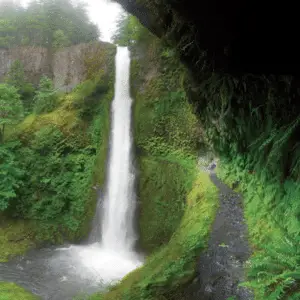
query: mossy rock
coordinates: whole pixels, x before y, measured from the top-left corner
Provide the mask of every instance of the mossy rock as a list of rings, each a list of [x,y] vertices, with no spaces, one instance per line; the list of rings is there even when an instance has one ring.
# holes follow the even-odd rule
[[[0,282],[0,300],[36,300],[40,299],[40,298],[27,291],[23,288],[19,286],[14,283],[10,282]]]
[[[0,216],[1,220],[0,225],[0,262],[6,262],[10,258],[22,254],[35,245],[33,234],[34,229],[33,227],[33,223],[25,220],[14,220],[3,217],[5,216]]]

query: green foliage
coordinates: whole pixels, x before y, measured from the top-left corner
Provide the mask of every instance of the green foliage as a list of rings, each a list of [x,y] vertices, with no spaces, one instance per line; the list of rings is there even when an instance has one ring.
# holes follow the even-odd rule
[[[26,220],[13,220],[5,217],[3,213],[0,213],[0,262],[5,262],[14,256],[23,254],[27,250],[31,247],[34,246],[33,235],[34,230],[35,226],[34,225],[38,226],[38,224],[34,224]]]
[[[23,85],[24,87],[25,81],[25,76],[23,64],[18,60],[17,60],[13,62],[8,73],[6,77],[6,83],[15,87],[20,92],[21,92]]]
[[[80,114],[73,108],[71,119],[65,120],[69,123],[53,124],[53,115],[60,113],[59,109],[49,114],[45,114],[43,118],[35,120],[41,124],[47,119],[51,122],[42,126],[36,123],[38,130],[29,133],[21,132],[20,138],[27,142],[17,152],[22,168],[25,172],[22,186],[18,189],[18,198],[13,215],[39,221],[46,225],[38,229],[38,239],[49,239],[54,242],[60,241],[61,234],[69,239],[76,239],[86,233],[88,223],[93,214],[94,196],[91,191],[91,185],[94,180],[102,179],[97,184],[103,184],[104,175],[96,176],[94,172],[104,172],[105,160],[108,141],[109,126],[107,124],[109,117],[109,105],[113,95],[107,92],[107,96],[99,100],[93,116],[87,121],[81,118]],[[64,110],[69,110],[69,105],[62,109],[62,118],[66,117]],[[89,129],[89,135],[84,135],[86,125]],[[77,98],[75,90],[71,96],[73,100]],[[98,129],[94,126],[100,124],[104,125]],[[99,169],[94,171],[95,163]],[[63,127],[70,124],[71,128]]]
[[[22,45],[33,45],[51,47],[57,48],[63,46],[85,43],[97,40],[100,34],[96,25],[89,20],[87,12],[86,5],[80,1],[75,2],[68,0],[44,0],[40,1],[31,1],[26,8],[22,7],[18,3],[5,1],[0,3],[0,30],[1,34],[0,41],[0,48],[7,48]]]
[[[256,299],[267,299],[271,300],[280,299],[296,299],[299,292],[299,282],[300,264],[299,235],[300,231],[299,218],[300,205],[297,200],[300,196],[300,191],[299,184],[291,180],[287,180],[281,185],[278,178],[270,179],[263,168],[260,172],[253,172],[249,169],[249,165],[243,156],[239,156],[234,159],[229,161],[223,160],[223,164],[218,171],[220,177],[229,183],[233,182],[237,179],[240,180],[239,190],[244,193],[244,199],[245,213],[250,234],[250,239],[255,251],[250,259],[247,269],[248,280],[244,285],[254,289],[256,295]]]
[[[39,298],[14,283],[8,282],[0,282],[0,300],[10,300],[14,299],[31,300],[36,300]]]
[[[57,49],[71,45],[70,44],[70,40],[69,42],[68,38],[65,34],[63,30],[59,29],[53,33],[53,46],[56,50]]]
[[[77,109],[79,114],[81,118],[85,120],[89,120],[98,111],[97,108],[98,104],[104,99],[108,97],[113,97],[112,92],[112,87],[114,83],[114,60],[116,52],[116,46],[109,45],[105,47],[99,47],[96,51],[91,54],[87,53],[84,63],[87,70],[86,74],[87,80],[76,87],[75,92],[73,103],[72,105]],[[105,73],[103,69],[109,70],[110,71]]]
[[[93,115],[95,111],[95,107],[99,101],[108,93],[109,87],[109,83],[106,78],[106,80],[89,79],[76,87],[76,97],[74,100],[74,105],[79,111],[81,117],[85,119],[89,118]]]
[[[4,135],[5,125],[8,125],[15,124],[20,121],[20,120],[23,116],[23,106],[21,100],[20,102],[20,97],[17,90],[14,87],[7,84],[0,84],[0,126],[3,128],[0,128],[0,143],[2,142]]]
[[[15,199],[16,195],[16,191],[22,183],[22,177],[24,173],[22,169],[20,169],[19,164],[17,160],[13,151],[17,144],[15,143],[5,144],[7,145],[0,144],[0,203],[0,212],[8,209],[11,200]]]
[[[34,85],[30,83],[26,82],[25,83],[22,87],[20,94],[22,102],[23,102],[24,110],[27,115],[32,112],[34,103],[35,89]]]
[[[49,105],[52,95],[56,97],[51,80],[45,77],[41,79],[41,83],[36,98],[36,107],[42,108],[43,114],[34,114],[27,116],[23,122],[13,128],[0,149],[1,179],[0,187],[5,195],[0,205],[5,221],[3,225],[12,223],[11,230],[17,229],[17,220],[23,219],[29,224],[20,235],[25,244],[20,243],[20,247],[9,237],[9,228],[3,228],[2,236],[3,252],[4,260],[14,255],[20,254],[31,246],[46,242],[55,243],[61,243],[65,240],[72,241],[77,241],[88,234],[91,218],[93,217],[96,203],[96,193],[91,187],[95,185],[100,186],[104,184],[106,160],[109,136],[110,103],[113,97],[114,57],[115,52],[108,52],[104,56],[98,72],[68,95],[63,95],[55,104],[55,108],[51,107],[51,112],[43,112],[50,110]],[[89,98],[89,102],[83,104],[78,103],[79,99]],[[19,251],[14,251],[12,247],[19,247]],[[88,119],[84,112],[89,111]],[[105,85],[105,91],[100,89]]]
[[[241,78],[236,78],[228,75],[212,74],[206,74],[198,90],[193,96],[201,120],[206,132],[207,141],[221,157],[227,158],[242,154],[247,154],[248,168],[260,170],[262,165],[266,164],[270,178],[279,178],[283,181],[291,175],[295,180],[299,179],[299,143],[297,139],[300,126],[298,109],[291,109],[288,103],[292,104],[297,94],[291,78],[285,76],[275,77],[252,76],[248,75]]]
[[[136,143],[139,151],[163,156],[170,152],[183,152],[187,155],[195,155],[198,144],[201,137],[200,135],[199,124],[191,106],[188,104],[187,97],[182,82],[186,76],[184,68],[180,65],[175,57],[170,59],[153,57],[153,61],[146,62],[142,61],[139,65],[143,64],[143,69],[136,67],[136,77],[141,76],[152,64],[152,68],[149,72],[153,72],[153,77],[143,83],[143,90],[141,87],[135,92],[136,102],[134,108]]]
[[[141,245],[144,250],[150,253],[167,243],[178,226],[185,210],[185,197],[190,190],[195,176],[194,168],[196,151],[199,137],[198,122],[188,102],[180,79],[185,75],[184,70],[174,56],[170,59],[162,56],[153,55],[151,44],[156,44],[157,40],[152,37],[149,41],[149,52],[138,62],[132,59],[131,89],[135,98],[133,113],[134,119],[134,138],[139,167],[138,192],[140,207],[140,229]],[[144,75],[153,73],[152,77],[148,78]],[[164,48],[160,45],[156,46]]]
[[[132,15],[125,14],[123,15],[122,15],[118,21],[117,28],[115,35],[113,36],[113,40],[115,44],[117,44],[121,46],[128,46],[133,45],[138,42],[140,43],[142,41],[149,37],[150,35],[149,31],[140,24],[137,18]]]
[[[272,245],[263,245],[264,251],[255,255],[251,261],[251,266],[248,274],[249,278],[252,282],[247,285],[259,290],[257,297],[261,299],[283,299],[288,295],[293,294],[298,291],[299,293],[300,265],[300,257],[299,238],[294,241],[286,239],[279,241],[271,246]]]
[[[179,225],[185,209],[185,197],[187,193],[191,188],[191,184],[187,181],[191,178],[194,178],[193,170],[194,164],[194,160],[188,161],[183,159],[179,159],[174,155],[172,158],[171,154],[168,159],[164,158],[147,156],[139,158],[139,169],[140,173],[139,184],[139,190],[138,194],[142,205],[139,217],[140,231],[140,243],[143,249],[149,253],[167,243]]]
[[[57,103],[57,93],[55,89],[54,88],[52,80],[46,76],[42,76],[40,80],[39,87],[34,98],[34,109],[35,113],[39,114],[49,112],[53,110],[56,107]]]
[[[6,74],[5,82],[10,85],[15,87],[18,91],[20,95],[21,99],[23,103],[24,110],[28,112],[32,109],[32,101],[34,97],[34,88],[32,84],[26,81],[26,79],[23,64],[18,60],[17,60],[13,62],[7,75]]]

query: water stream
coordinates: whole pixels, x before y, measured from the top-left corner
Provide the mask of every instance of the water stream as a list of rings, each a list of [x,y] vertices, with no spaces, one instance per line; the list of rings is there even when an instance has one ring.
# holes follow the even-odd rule
[[[46,300],[68,300],[79,294],[89,294],[105,288],[109,284],[117,281],[142,264],[142,259],[134,250],[135,242],[137,238],[134,228],[135,199],[134,188],[134,170],[132,162],[131,109],[132,100],[129,91],[130,53],[126,47],[118,47],[116,57],[116,68],[115,95],[112,105],[111,139],[108,166],[108,176],[104,193],[98,201],[97,209],[88,245],[67,245],[63,247],[34,250],[24,256],[14,259],[8,263],[0,264],[0,281],[12,281],[30,290],[35,294]]]

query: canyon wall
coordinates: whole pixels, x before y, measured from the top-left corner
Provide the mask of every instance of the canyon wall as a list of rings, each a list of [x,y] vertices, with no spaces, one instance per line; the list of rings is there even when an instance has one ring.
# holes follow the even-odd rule
[[[52,77],[51,66],[51,58],[49,52],[46,48],[38,47],[33,47],[29,46],[27,47],[19,47],[8,49],[0,49],[0,81],[4,80],[6,74],[8,73],[13,62],[17,60],[21,61],[24,67],[25,74],[29,81],[34,83],[38,83],[40,77],[44,74]]]
[[[53,79],[55,88],[65,91],[69,91],[86,78],[87,70],[86,60],[88,58],[105,51],[106,48],[110,46],[110,43],[98,42],[94,42],[92,43],[75,45],[61,49],[57,51],[41,47],[19,47],[8,49],[0,49],[0,82],[3,81],[10,68],[14,61],[18,60],[21,61],[24,67],[25,74],[29,81],[37,85],[42,75],[46,75]]]

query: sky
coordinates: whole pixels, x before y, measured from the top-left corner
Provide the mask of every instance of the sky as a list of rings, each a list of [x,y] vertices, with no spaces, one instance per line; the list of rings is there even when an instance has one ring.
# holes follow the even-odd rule
[[[88,11],[90,18],[92,22],[97,24],[100,30],[101,34],[101,40],[110,42],[116,28],[116,23],[119,17],[124,11],[122,7],[118,4],[109,0],[84,0],[88,5]],[[21,4],[26,5],[30,0],[20,0]]]

